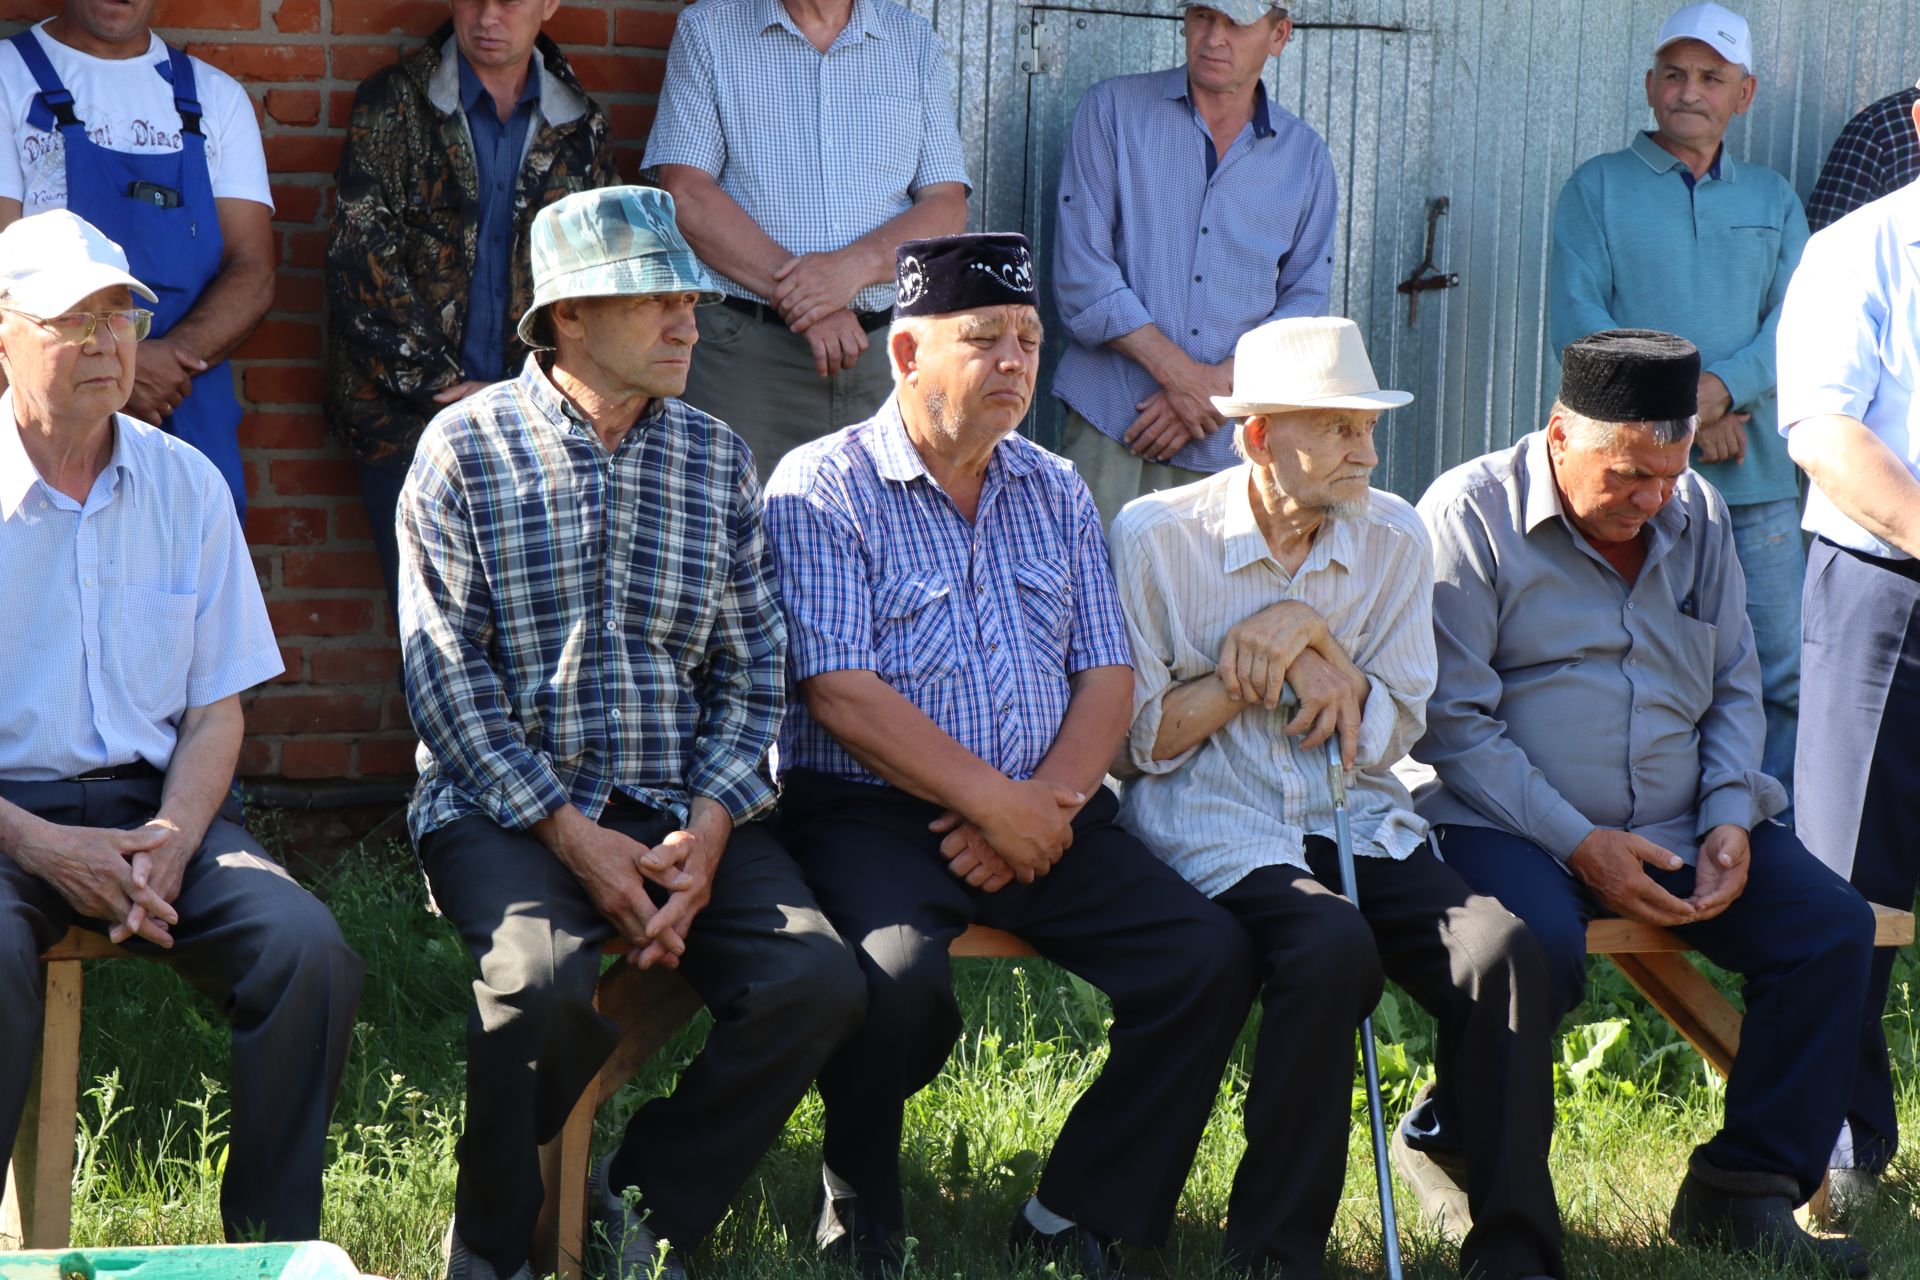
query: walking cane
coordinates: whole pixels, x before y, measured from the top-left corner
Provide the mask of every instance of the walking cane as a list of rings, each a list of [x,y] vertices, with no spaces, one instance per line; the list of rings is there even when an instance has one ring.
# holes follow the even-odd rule
[[[1371,1012],[1362,1020],[1360,1035],[1382,1222],[1386,1267],[1389,1280],[1402,1280],[1402,1267],[1372,1023]],[[1327,740],[1329,782],[1333,800],[1337,849],[1343,894],[1358,908],[1355,866],[1345,789],[1345,773],[1338,734]]]

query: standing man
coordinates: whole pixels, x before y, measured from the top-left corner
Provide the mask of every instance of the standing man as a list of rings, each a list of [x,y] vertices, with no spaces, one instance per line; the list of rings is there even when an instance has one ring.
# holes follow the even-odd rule
[[[136,348],[151,323],[156,294],[131,274],[120,248],[69,210],[22,218],[0,233],[0,363],[11,386],[0,398],[0,554],[10,596],[0,622],[6,677],[0,680],[0,1057],[0,1151],[12,1151],[44,1016],[41,953],[75,924],[174,967],[231,1022],[231,1135],[220,1196],[227,1239],[309,1240],[319,1235],[328,1120],[350,1046],[363,969],[326,907],[296,884],[248,834],[230,788],[244,732],[240,695],[283,669],[230,494],[209,459],[121,411],[137,381]],[[166,1053],[166,1031],[156,1025],[147,1051]]]
[[[566,197],[540,214],[531,232],[535,292],[518,337],[537,350],[515,378],[468,397],[437,417],[423,437],[401,498],[401,634],[409,705],[423,745],[409,823],[436,900],[471,950],[479,969],[468,1033],[468,1099],[448,1260],[451,1280],[523,1276],[543,1192],[538,1158],[619,1038],[592,1002],[604,942],[619,938],[631,964],[680,967],[715,1017],[711,1035],[674,1092],[639,1109],[619,1147],[596,1168],[589,1196],[606,1275],[685,1280],[679,1259],[717,1222],[829,1055],[857,1024],[864,998],[860,973],[786,854],[759,820],[776,798],[765,763],[783,711],[784,632],[760,520],[760,492],[746,448],[724,425],[678,401],[696,336],[694,310],[715,288],[675,229],[672,200],[659,190],[616,186]]]
[[[1854,1240],[1807,1235],[1792,1213],[1819,1188],[1847,1100],[1873,949],[1874,917],[1864,901],[1772,817],[1786,806],[1782,787],[1758,767],[1765,728],[1758,672],[1730,519],[1721,497],[1688,468],[1701,360],[1684,338],[1646,330],[1587,335],[1563,351],[1563,384],[1545,430],[1440,476],[1418,505],[1433,540],[1438,681],[1415,755],[1438,775],[1417,797],[1420,814],[1435,826],[1441,857],[1478,892],[1494,896],[1527,923],[1546,951],[1556,1022],[1584,998],[1588,921],[1610,915],[1662,926],[1743,980],[1745,1015],[1719,1132],[1694,1149],[1668,1224],[1676,1240],[1811,1270],[1866,1276],[1867,1254]]]
[[[1876,904],[1910,905],[1920,876],[1920,557],[1920,404],[1912,396],[1920,348],[1920,187],[1910,183],[1814,236],[1789,296],[1780,329],[1781,419],[1793,458],[1813,480],[1804,526],[1814,534],[1805,597],[1805,675],[1809,701],[1822,711],[1800,727],[1798,762],[1804,782],[1803,828],[1810,849]],[[1894,955],[1876,950],[1850,1105],[1834,1158],[1833,1192],[1840,1209],[1867,1191],[1895,1153],[1898,1139],[1893,1084],[1882,1020]],[[1920,131],[1920,103],[1909,112],[1908,129]]]
[[[881,332],[889,324],[896,248],[905,240],[956,233],[965,226],[969,187],[956,125],[953,76],[929,21],[890,0],[712,0],[681,13],[643,162],[677,201],[683,231],[726,294],[723,308],[703,310],[699,318],[703,354],[689,378],[686,400],[732,425],[750,445],[763,480],[789,450],[870,416],[892,390],[892,373]]]
[[[1097,511],[1070,466],[1015,433],[1031,402],[1042,335],[1027,239],[998,233],[909,242],[900,248],[897,312],[888,343],[898,389],[875,417],[789,454],[770,482],[767,507],[798,692],[781,739],[784,832],[827,914],[854,948],[868,981],[866,1023],[820,1075],[825,1127],[819,1243],[850,1256],[863,1276],[897,1275],[903,1261],[899,1153],[904,1102],[937,1075],[962,1029],[948,962],[949,943],[975,921],[1018,932],[1044,955],[1109,994],[1114,1014],[1107,1065],[1071,1111],[1035,1193],[1012,1222],[1011,1245],[1092,1280],[1127,1277],[1118,1242],[1152,1247],[1165,1235],[1250,994],[1251,965],[1243,931],[1116,824],[1117,800],[1101,781],[1127,733],[1132,683],[1127,642]]]
[[[149,25],[156,0],[68,0],[58,15],[12,37],[0,52],[0,227],[24,215],[67,207],[124,247],[134,271],[157,294],[150,336],[139,345],[135,383],[125,411],[194,445],[218,467],[242,516],[247,502],[237,434],[242,413],[227,360],[271,306],[275,275],[272,198],[253,102],[232,77],[162,42]]]
[[[1859,207],[1880,199],[1920,177],[1920,137],[1916,137],[1912,121],[1914,107],[1920,103],[1920,84],[1879,99],[1855,115],[1837,136],[1806,206],[1810,228],[1817,232]]]
[[[1264,0],[1184,0],[1187,65],[1162,72],[1114,78],[1091,87],[1077,108],[1061,172],[1053,284],[1068,338],[1052,388],[1070,411],[1062,451],[1078,467],[1107,523],[1136,495],[1191,482],[1236,464],[1232,433],[1211,399],[1230,394],[1235,342],[1267,320],[1326,314],[1339,193],[1327,145],[1307,124],[1270,101],[1261,78],[1268,59],[1280,55],[1293,31],[1287,11]]]
[[[1132,641],[1135,709],[1126,760],[1138,777],[1127,786],[1121,823],[1245,926],[1255,945],[1264,1008],[1245,1112],[1247,1147],[1234,1178],[1226,1228],[1228,1258],[1257,1275],[1319,1276],[1344,1181],[1350,1126],[1354,1030],[1380,998],[1384,969],[1440,1021],[1439,1081],[1408,1120],[1451,1111],[1465,1142],[1438,1157],[1395,1143],[1408,1183],[1425,1192],[1445,1161],[1450,1195],[1421,1198],[1460,1212],[1460,1273],[1491,1280],[1565,1275],[1560,1224],[1547,1159],[1553,1119],[1550,987],[1541,951],[1520,920],[1438,860],[1393,765],[1420,735],[1434,679],[1431,550],[1417,515],[1401,498],[1369,489],[1375,420],[1412,396],[1378,389],[1358,329],[1349,319],[1299,318],[1260,326],[1237,344],[1235,390],[1217,406],[1239,421],[1243,466],[1133,502],[1112,526],[1113,562]],[[1338,735],[1348,767],[1359,910],[1342,895],[1325,744]]]
[[[1589,159],[1567,182],[1554,213],[1550,300],[1552,340],[1556,350],[1588,333],[1624,327],[1671,331],[1696,344],[1702,359],[1695,466],[1728,503],[1759,658],[1767,727],[1762,768],[1790,788],[1798,704],[1799,612],[1804,566],[1796,475],[1776,426],[1774,347],[1780,306],[1808,234],[1798,197],[1784,178],[1758,165],[1738,164],[1723,152],[1729,122],[1749,109],[1756,91],[1748,23],[1714,3],[1689,5],[1672,16],[1661,30],[1645,90],[1658,127],[1636,135],[1628,149]]]
[[[397,606],[396,505],[416,441],[438,410],[517,372],[528,351],[512,325],[530,304],[529,228],[538,211],[567,194],[617,182],[606,115],[585,93],[560,50],[539,31],[560,0],[450,0],[452,20],[396,65],[375,73],[357,90],[336,180],[339,191],[325,260],[330,332],[326,406],[332,430],[356,457],[364,502],[390,599]]]

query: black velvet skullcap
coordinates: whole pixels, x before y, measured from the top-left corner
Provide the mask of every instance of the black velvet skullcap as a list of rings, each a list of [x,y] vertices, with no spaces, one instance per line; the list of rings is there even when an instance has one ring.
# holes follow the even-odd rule
[[[942,314],[1010,304],[1039,306],[1030,243],[1021,233],[974,233],[902,242],[897,252],[895,317]]]
[[[1696,414],[1701,361],[1696,346],[1677,335],[1656,330],[1616,329],[1589,334],[1567,345],[1562,354],[1561,402],[1576,413],[1597,421],[1618,423],[1681,420]]]

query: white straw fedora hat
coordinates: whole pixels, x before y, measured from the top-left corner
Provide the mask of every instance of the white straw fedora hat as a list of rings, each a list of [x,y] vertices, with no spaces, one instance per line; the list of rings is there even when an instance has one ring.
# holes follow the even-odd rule
[[[1380,389],[1357,325],[1349,319],[1333,317],[1302,317],[1271,321],[1244,334],[1236,344],[1232,395],[1212,398],[1213,407],[1228,417],[1239,418],[1254,414],[1316,408],[1384,410],[1402,407],[1414,400],[1409,392]]]

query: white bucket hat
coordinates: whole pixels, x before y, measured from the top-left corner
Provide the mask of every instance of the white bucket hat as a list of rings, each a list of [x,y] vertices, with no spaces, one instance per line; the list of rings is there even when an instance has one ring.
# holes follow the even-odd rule
[[[21,218],[0,232],[0,304],[44,319],[63,314],[97,290],[123,285],[149,302],[157,301],[154,293],[128,271],[128,261],[121,247],[84,219],[63,209]]]
[[[1319,408],[1386,410],[1405,406],[1414,399],[1409,392],[1380,389],[1357,325],[1349,319],[1333,317],[1302,317],[1271,321],[1244,334],[1236,344],[1232,395],[1212,398],[1213,407],[1227,417],[1240,418],[1255,414]]]

